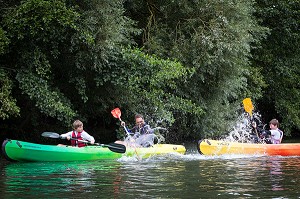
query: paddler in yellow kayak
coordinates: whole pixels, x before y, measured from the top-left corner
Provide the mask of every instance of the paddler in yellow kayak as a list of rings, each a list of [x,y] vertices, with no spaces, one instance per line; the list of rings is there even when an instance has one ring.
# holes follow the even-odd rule
[[[154,133],[154,129],[151,128],[150,125],[145,122],[144,119],[143,115],[139,114],[136,114],[135,117],[135,125],[132,129],[128,129],[124,121],[121,121],[121,125],[123,126],[127,133],[128,134],[132,136],[129,139],[129,140],[132,144],[133,141],[136,146],[149,147],[153,145],[156,137]],[[117,141],[117,143],[120,143],[120,141]],[[125,143],[126,145],[126,141],[125,139]]]
[[[283,131],[279,129],[279,121],[276,119],[272,119],[269,123],[270,130],[267,130],[258,128],[256,122],[253,122],[252,125],[255,130],[257,130],[260,135],[261,138],[265,138],[267,144],[280,144],[282,140],[283,136]]]

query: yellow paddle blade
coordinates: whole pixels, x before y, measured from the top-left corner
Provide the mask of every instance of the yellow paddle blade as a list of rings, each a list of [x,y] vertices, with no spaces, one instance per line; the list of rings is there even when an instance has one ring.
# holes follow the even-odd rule
[[[250,98],[245,98],[243,101],[244,108],[246,112],[250,114],[251,117],[252,115],[252,111],[254,108],[252,102]]]

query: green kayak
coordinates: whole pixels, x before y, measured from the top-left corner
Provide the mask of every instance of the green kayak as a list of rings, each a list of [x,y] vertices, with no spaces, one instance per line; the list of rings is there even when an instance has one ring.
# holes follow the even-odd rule
[[[120,158],[123,154],[111,151],[108,147],[102,146],[92,146],[80,147],[82,148],[68,146],[46,145],[32,143],[15,140],[8,139],[3,142],[2,147],[2,152],[5,158],[11,161],[73,161],[92,160],[96,160],[113,159]]]
[[[38,144],[15,140],[8,139],[3,142],[2,147],[2,152],[4,156],[7,160],[14,161],[32,162],[35,161],[74,161],[93,160],[116,159],[121,158],[122,156],[142,158],[147,158],[158,155],[163,155],[175,153],[180,154],[185,154],[186,149],[183,145],[165,144],[156,144],[153,146],[147,148],[139,147],[135,147],[125,146],[121,144],[111,143],[106,145],[96,146],[88,146],[79,148],[77,147],[66,146],[48,145]]]

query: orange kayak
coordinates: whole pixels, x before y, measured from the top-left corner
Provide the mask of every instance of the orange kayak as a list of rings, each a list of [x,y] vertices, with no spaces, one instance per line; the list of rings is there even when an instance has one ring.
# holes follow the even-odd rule
[[[237,154],[256,155],[260,155],[277,156],[275,155],[284,156],[300,156],[300,143],[295,143],[273,144],[266,144],[246,143],[232,142],[219,140],[203,139],[204,140],[199,140],[197,144],[197,148],[199,153],[205,155],[214,155]]]

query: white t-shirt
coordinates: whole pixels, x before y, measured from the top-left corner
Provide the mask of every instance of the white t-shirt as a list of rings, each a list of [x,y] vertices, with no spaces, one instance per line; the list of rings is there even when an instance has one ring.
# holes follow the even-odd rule
[[[89,142],[95,141],[94,137],[89,135],[86,131],[82,131],[81,133],[81,137],[85,140],[91,141]],[[68,136],[72,137],[72,135],[73,131],[70,131],[70,132],[63,134],[60,135],[63,137],[67,137]],[[75,134],[77,137],[77,133],[75,130]]]
[[[275,129],[277,130],[270,130],[271,134],[271,139],[273,144],[279,144],[281,140],[281,131],[280,133],[279,129]]]

